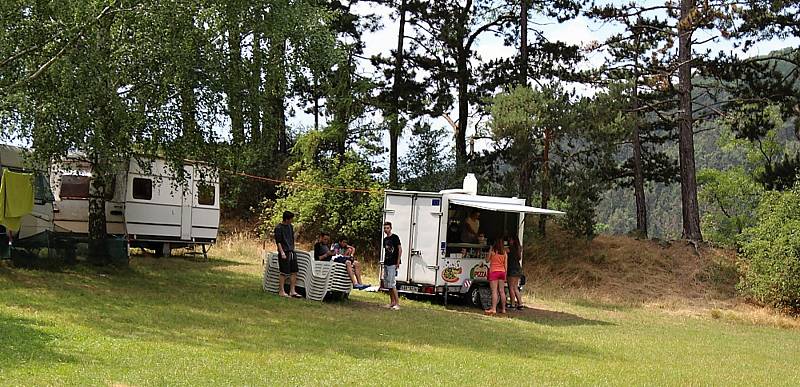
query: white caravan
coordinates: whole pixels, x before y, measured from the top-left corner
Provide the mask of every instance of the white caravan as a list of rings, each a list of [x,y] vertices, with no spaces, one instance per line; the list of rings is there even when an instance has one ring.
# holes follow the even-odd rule
[[[183,167],[186,184],[181,184],[164,159],[145,160],[146,169],[135,159],[131,159],[127,168],[116,175],[106,196],[107,232],[112,235],[127,236],[131,246],[153,249],[159,255],[168,255],[172,248],[200,245],[205,253],[207,246],[216,242],[220,216],[219,183],[217,173],[213,168],[198,162],[186,162]],[[51,182],[56,198],[55,231],[88,235],[89,191],[91,164],[74,156],[51,172]]]
[[[46,231],[53,231],[53,196],[45,175],[43,171],[36,170],[28,167],[24,159],[25,149],[13,146],[0,144],[0,178],[2,175],[2,167],[15,172],[34,173],[34,207],[31,214],[27,215],[22,218],[20,231],[16,236],[17,239],[22,239],[30,237]]]
[[[446,298],[448,294],[469,295],[474,302],[484,301],[488,294],[488,266],[485,260],[490,247],[488,243],[497,238],[516,235],[522,244],[525,214],[563,215],[563,212],[526,206],[525,199],[484,196],[477,195],[477,182],[471,173],[465,180],[464,189],[429,192],[385,190],[384,222],[392,222],[393,231],[400,239],[403,253],[397,275],[397,284],[399,292],[438,295],[442,295]],[[483,235],[477,243],[461,241],[465,218],[475,211],[480,211],[480,230]],[[386,253],[381,249],[381,263]]]

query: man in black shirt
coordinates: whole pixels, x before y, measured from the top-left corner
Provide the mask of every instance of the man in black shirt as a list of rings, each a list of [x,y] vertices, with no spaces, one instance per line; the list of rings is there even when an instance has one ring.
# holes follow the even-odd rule
[[[400,239],[398,236],[392,233],[392,224],[389,222],[384,222],[384,230],[385,236],[383,240],[384,253],[383,270],[383,276],[384,288],[389,289],[391,302],[387,307],[394,310],[399,310],[399,298],[396,286],[396,278],[398,266],[401,264],[402,250]]]
[[[283,297],[289,297],[302,298],[295,290],[296,282],[296,275],[299,270],[297,260],[294,251],[295,247],[294,234],[292,223],[294,216],[293,212],[285,211],[282,218],[282,222],[277,225],[274,231],[274,237],[277,247],[279,258],[280,275],[279,278],[279,295]],[[285,291],[286,276],[290,277],[290,293],[287,295]]]
[[[314,246],[314,259],[318,261],[328,261],[336,254],[329,248],[330,242],[330,235],[322,231],[319,236],[319,240]]]

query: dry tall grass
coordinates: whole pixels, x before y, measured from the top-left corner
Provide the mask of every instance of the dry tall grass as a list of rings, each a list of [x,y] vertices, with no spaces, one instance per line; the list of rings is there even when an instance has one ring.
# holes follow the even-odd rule
[[[600,235],[593,240],[577,239],[562,231],[552,228],[546,239],[529,241],[525,250],[524,261],[529,290],[546,294],[589,298],[615,303],[669,305],[673,303],[720,306],[733,304],[736,296],[735,285],[738,279],[735,264],[735,252],[709,247],[696,248],[684,242],[642,241],[628,237]]]

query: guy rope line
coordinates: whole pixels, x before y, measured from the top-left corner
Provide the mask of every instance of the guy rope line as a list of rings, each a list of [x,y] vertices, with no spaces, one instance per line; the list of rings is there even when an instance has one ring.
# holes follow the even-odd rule
[[[383,193],[384,189],[366,189],[350,188],[319,185],[293,181],[269,178],[261,176],[253,175],[242,172],[235,172],[227,170],[225,172],[239,176],[246,177],[251,179],[280,184],[304,187],[309,188],[313,188],[343,192],[370,193]]]

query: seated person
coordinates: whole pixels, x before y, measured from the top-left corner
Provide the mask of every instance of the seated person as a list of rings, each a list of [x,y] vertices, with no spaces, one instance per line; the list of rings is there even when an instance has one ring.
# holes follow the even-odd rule
[[[461,243],[479,243],[480,233],[480,213],[478,210],[472,209],[468,217],[464,221],[462,225],[461,236]]]
[[[349,245],[346,238],[340,238],[339,242],[333,244],[332,249],[336,255],[340,255],[349,259],[353,259],[355,252],[355,248]]]
[[[359,262],[355,258],[355,248],[349,245],[346,238],[342,237],[338,243],[334,244],[331,250],[333,251],[335,255],[334,262],[343,263],[346,265],[348,273],[353,283],[353,287],[360,290],[369,287],[369,285],[363,285],[361,278],[361,267]]]
[[[322,231],[319,235],[319,240],[314,246],[314,259],[318,261],[329,261],[336,254],[329,248],[330,242],[330,235]]]

